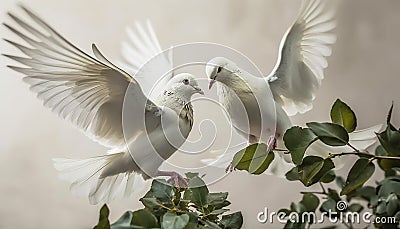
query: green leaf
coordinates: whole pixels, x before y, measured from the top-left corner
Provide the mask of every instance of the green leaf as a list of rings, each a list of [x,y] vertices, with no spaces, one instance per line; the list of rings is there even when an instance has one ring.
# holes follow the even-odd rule
[[[339,125],[343,126],[347,131],[348,133],[352,132],[356,129],[357,123],[356,115],[355,114],[350,107],[339,99],[337,99],[332,107],[330,114],[332,122]]]
[[[335,180],[336,176],[333,170],[331,170],[325,174],[321,179],[320,181],[324,183],[329,183]]]
[[[218,209],[214,210],[210,213],[208,214],[215,215],[219,215],[224,213],[230,210],[228,209]]]
[[[315,156],[309,156],[304,159],[302,164],[301,164],[299,172],[300,176],[300,180],[302,181],[305,186],[309,186],[313,184],[315,179],[314,178],[319,172],[322,168],[324,164],[324,162],[323,158]]]
[[[382,132],[377,135],[378,139],[388,155],[393,156],[400,156],[400,131],[394,130],[389,127],[391,126],[388,126],[386,130]]]
[[[361,204],[355,203],[353,204],[352,204],[346,209],[350,212],[356,212],[360,213],[364,208]]]
[[[200,228],[198,226],[198,214],[195,212],[188,212],[187,215],[189,215],[189,221],[185,228],[186,229],[196,229]]]
[[[378,139],[388,155],[391,156],[400,156],[400,131],[393,129],[390,124],[389,126],[387,126],[386,130],[378,134],[377,135]]]
[[[131,225],[138,226],[145,228],[155,228],[159,227],[158,220],[151,212],[146,209],[139,209],[141,210],[134,211],[132,214],[132,216]]]
[[[299,177],[301,182],[307,187],[320,181],[321,178],[329,171],[334,168],[334,165],[331,159],[324,159],[320,157],[316,156],[308,156],[304,158],[303,162],[299,167],[298,172],[299,170]]]
[[[290,206],[290,210],[293,212],[302,213],[307,211],[307,209],[301,202],[297,203],[292,202]]]
[[[387,116],[387,120],[385,121],[387,121],[387,125],[390,125],[391,123],[391,118],[393,110],[394,104],[393,106],[393,101],[392,103]]]
[[[305,223],[297,222],[293,222],[289,220],[288,220],[284,227],[284,229],[305,229],[306,224]]]
[[[209,192],[209,191],[206,185],[202,179],[197,176],[196,176],[191,179],[188,180],[189,188],[189,189],[184,192],[184,199],[189,200],[195,204],[196,206],[201,207],[207,205],[207,199]]]
[[[319,205],[319,198],[315,195],[311,193],[306,193],[305,195],[304,193],[302,200],[299,202],[305,207],[307,212],[315,212]]]
[[[392,174],[396,174],[392,170],[393,168],[397,168],[400,167],[400,160],[384,159],[378,159],[378,164],[381,169]],[[381,156],[390,156],[386,151],[382,145],[380,145],[376,148],[375,153],[376,155]]]
[[[320,211],[323,212],[327,212],[331,211],[332,212],[336,212],[336,201],[330,198],[329,197],[326,201],[321,204]]]
[[[304,158],[304,159],[301,165],[299,165],[286,173],[286,178],[291,181],[295,180],[299,180],[307,187],[320,181],[330,170],[334,168],[334,165],[331,159],[327,158],[327,160],[317,156],[308,156]]]
[[[378,195],[381,198],[386,198],[392,193],[400,194],[400,182],[398,181],[391,180],[387,179],[385,179],[379,188]]]
[[[298,172],[298,167],[295,167],[289,171],[285,174],[287,180],[291,181],[300,180],[299,171]]]
[[[393,216],[399,209],[400,211],[400,202],[396,194],[392,193],[388,196],[388,197],[386,201],[387,203],[387,211],[388,215]]]
[[[259,144],[253,144],[240,151],[236,153],[232,161],[232,165],[236,168],[240,170],[245,170],[252,174],[258,175],[264,172],[270,165],[274,158],[274,152],[267,152],[267,145],[262,143]]]
[[[305,159],[311,159],[309,160],[304,160],[304,162],[301,167],[302,168],[300,172],[301,178],[300,177],[301,180],[305,186],[309,186],[314,183],[315,177],[323,167],[324,163],[324,161],[322,158],[316,157],[308,157]]]
[[[294,203],[292,202],[290,206],[292,212],[296,212],[300,216],[299,221],[300,222],[291,222],[290,219],[284,227],[284,228],[288,228],[288,229],[292,228],[301,229],[305,228],[305,224],[306,223],[302,222],[302,216],[301,218],[302,213],[306,212],[307,210],[305,206],[301,203]]]
[[[187,179],[191,179],[195,177],[198,177],[199,175],[199,173],[196,173],[189,172],[185,173],[185,175]]]
[[[93,228],[96,229],[110,229],[110,223],[108,218],[109,216],[109,209],[105,203],[100,210],[99,220],[98,224]]]
[[[165,180],[161,179],[156,179],[154,180],[153,180],[150,191],[143,197],[145,198],[149,198],[153,197],[163,202],[171,202],[174,198],[174,187],[170,184],[168,184]]]
[[[165,229],[181,229],[185,228],[189,221],[189,216],[188,214],[184,214],[179,216],[174,213],[170,212],[168,212],[163,216],[162,223],[162,228]]]
[[[400,222],[400,211],[399,211],[395,214],[394,218],[395,217],[396,222]]]
[[[393,108],[393,103],[389,111],[387,119],[387,126],[386,130],[378,134],[377,135],[378,138],[381,144],[386,151],[388,155],[393,156],[400,156],[400,130],[396,130],[396,129],[391,123],[391,119]]]
[[[110,229],[132,229],[131,223],[133,215],[134,214],[130,211],[128,211],[124,213],[116,222],[111,225]]]
[[[321,141],[326,144],[332,146],[343,146],[347,144],[349,140],[349,136],[346,130],[341,126],[337,124],[329,123],[322,123],[313,122],[305,124],[314,132],[314,134],[318,136]]]
[[[190,200],[180,199],[179,203],[177,205],[179,209],[180,207],[180,209],[185,211],[188,210],[190,202]]]
[[[286,147],[289,151],[291,155],[292,161],[297,165],[301,164],[304,155],[306,150],[312,143],[318,139],[318,137],[309,129],[296,126],[287,130],[284,135],[283,139]]]
[[[332,199],[336,202],[340,201],[341,200],[339,196],[339,195],[335,189],[328,188],[328,197]]]
[[[157,199],[153,197],[148,197],[150,198],[141,198],[140,200],[145,207],[151,209],[149,210],[154,210],[159,209],[162,204],[163,203],[160,203]]]
[[[243,221],[243,217],[241,212],[236,212],[231,214],[225,215],[223,215],[221,220],[221,224],[225,226],[223,227],[227,229],[238,229],[242,227]]]
[[[341,188],[343,188],[345,184],[345,181],[343,177],[339,176],[337,176],[335,180],[335,181],[338,187],[339,186]]]
[[[174,205],[178,205],[181,199],[182,194],[181,191],[183,190],[179,189],[178,191],[178,188],[174,188],[174,196],[173,203]]]
[[[223,229],[220,227],[215,223],[207,220],[206,222],[205,220],[205,226],[202,228],[211,229]]]
[[[341,195],[345,195],[362,186],[373,174],[375,170],[375,165],[367,159],[365,158],[359,158],[350,170],[344,186],[340,194]]]
[[[370,186],[364,186],[362,187],[358,190],[358,192],[359,194],[361,198],[362,198],[367,201],[371,202],[372,198],[375,198],[377,196],[376,191],[376,189],[374,187]]]
[[[226,192],[221,192],[219,193],[209,193],[207,197],[207,204],[215,207],[216,206],[221,206],[226,200],[228,196],[228,193]]]
[[[376,214],[382,214],[386,213],[386,209],[387,207],[385,202],[380,202],[376,209]]]
[[[219,209],[230,205],[231,203],[232,202],[226,200],[224,201],[223,202],[219,204],[211,205],[209,205],[215,208],[213,209]]]

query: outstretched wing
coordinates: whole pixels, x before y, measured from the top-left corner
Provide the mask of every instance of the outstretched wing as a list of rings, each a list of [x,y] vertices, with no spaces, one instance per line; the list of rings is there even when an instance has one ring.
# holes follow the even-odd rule
[[[135,31],[127,27],[127,32],[129,40],[122,44],[122,53],[125,63],[124,67],[130,72],[135,72],[135,79],[140,82],[144,92],[149,98],[153,99],[161,93],[167,83],[173,76],[172,49],[169,49],[165,51],[162,50],[153,28],[149,20],[147,20],[145,24],[135,23]]]
[[[22,7],[32,21],[29,24],[9,12],[9,15],[22,30],[4,23],[4,25],[28,44],[27,46],[5,39],[8,42],[23,52],[27,57],[4,55],[26,66],[22,67],[10,66],[9,67],[26,75],[24,81],[30,84],[30,88],[44,104],[61,117],[70,121],[85,132],[88,136],[106,146],[121,147],[125,145],[122,127],[122,109],[125,93],[129,85],[131,91],[128,96],[133,96],[134,108],[143,107],[143,109],[138,109],[134,113],[138,118],[143,117],[145,106],[150,110],[157,108],[143,93],[138,83],[126,73],[115,66],[106,59],[93,44],[92,49],[98,60],[88,55],[69,42],[41,19],[26,8]],[[140,124],[137,124],[137,131],[141,131]]]
[[[336,36],[330,32],[335,28],[336,24],[333,19],[333,14],[325,12],[325,3],[320,0],[304,0],[298,18],[291,28],[285,34],[281,42],[280,48],[280,52],[277,63],[271,74],[267,78],[276,101],[280,103],[289,115],[295,115],[297,112],[304,113],[312,108],[312,102],[324,76],[323,71],[328,65],[326,57],[331,55],[331,45],[335,42]]]

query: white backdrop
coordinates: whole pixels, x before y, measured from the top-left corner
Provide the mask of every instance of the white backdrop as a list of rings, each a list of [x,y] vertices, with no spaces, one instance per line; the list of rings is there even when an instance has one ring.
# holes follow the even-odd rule
[[[258,65],[267,74],[274,64],[280,39],[297,14],[300,0],[261,0],[243,1],[239,0],[203,1],[154,0],[148,1],[81,1],[75,0],[67,1],[33,0],[21,2],[36,12],[72,42],[89,52],[91,42],[95,42],[110,59],[119,58],[120,43],[125,37],[125,27],[133,24],[135,20],[151,19],[162,44],[166,48],[171,45],[196,41],[208,41],[224,44],[244,53]],[[12,62],[1,55],[0,60],[0,95],[2,107],[0,114],[0,210],[0,228],[74,228],[91,227],[97,222],[99,206],[90,206],[86,198],[78,198],[69,193],[67,183],[58,179],[51,163],[53,157],[83,158],[104,153],[105,149],[88,139],[74,127],[42,107],[40,103],[21,80],[21,76],[4,66]],[[339,20],[337,32],[338,37],[322,87],[319,92],[312,111],[294,118],[299,125],[310,120],[318,121],[327,120],[331,104],[338,97],[347,102],[358,114],[360,127],[384,122],[391,101],[395,100],[396,110],[393,116],[396,123],[400,125],[400,74],[400,30],[400,1],[392,0],[377,1],[373,0],[342,1],[337,14]],[[275,210],[288,206],[290,202],[300,199],[299,190],[303,186],[268,176],[253,176],[237,172],[210,187],[211,191],[229,191],[233,210],[243,210],[246,228],[263,227],[256,222],[256,213],[266,207]],[[111,203],[111,216],[112,222],[125,211],[142,207],[137,200],[144,193],[139,193],[130,198]],[[1,0],[0,22],[11,22],[5,13],[9,10],[20,12],[16,0]],[[0,53],[16,53],[15,49],[0,40]],[[3,25],[0,29],[0,37],[13,38]]]

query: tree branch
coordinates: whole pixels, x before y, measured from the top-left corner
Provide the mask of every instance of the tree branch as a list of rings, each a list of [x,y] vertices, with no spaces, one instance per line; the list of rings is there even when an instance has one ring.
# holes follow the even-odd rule
[[[350,152],[334,153],[335,154],[330,153],[328,157],[329,158],[333,158],[342,156],[347,155],[354,155],[367,157],[371,159],[371,160],[380,159],[398,160],[400,160],[400,157],[388,156],[383,156],[375,155],[365,152],[358,151],[354,152]]]

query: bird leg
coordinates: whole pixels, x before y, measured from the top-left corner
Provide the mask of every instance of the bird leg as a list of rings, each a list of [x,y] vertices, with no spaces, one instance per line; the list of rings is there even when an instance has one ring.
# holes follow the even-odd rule
[[[229,173],[235,170],[236,170],[236,169],[232,163],[231,163],[226,167],[225,172],[228,173]]]
[[[277,141],[277,137],[275,135],[271,135],[273,136],[270,136],[267,142],[267,152],[269,152],[273,151],[276,147]]]
[[[180,182],[181,182],[185,188],[188,188],[189,186],[185,178],[178,173],[173,171],[158,171],[158,176],[166,176],[170,177],[167,181],[168,183],[172,183],[172,181],[174,185],[179,191],[180,189],[179,181]]]

